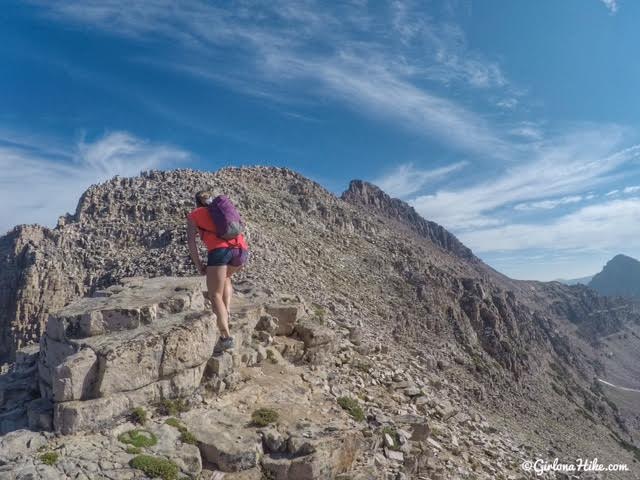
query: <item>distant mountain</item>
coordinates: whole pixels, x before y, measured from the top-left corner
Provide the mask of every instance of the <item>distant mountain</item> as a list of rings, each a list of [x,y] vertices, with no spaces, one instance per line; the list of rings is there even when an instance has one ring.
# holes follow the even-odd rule
[[[640,261],[628,256],[620,254],[610,260],[605,266],[602,271],[595,275],[588,285],[602,295],[631,297],[640,298]]]
[[[592,280],[593,276],[592,274],[591,276],[587,276],[573,279],[559,279],[555,280],[566,285],[575,285],[579,284],[588,285],[591,280]]]

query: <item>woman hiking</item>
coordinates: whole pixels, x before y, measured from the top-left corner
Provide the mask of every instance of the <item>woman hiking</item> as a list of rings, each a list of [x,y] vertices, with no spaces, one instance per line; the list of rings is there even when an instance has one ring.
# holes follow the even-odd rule
[[[241,220],[232,203],[224,196],[215,197],[208,191],[198,191],[195,196],[196,207],[187,217],[187,237],[190,257],[201,274],[206,275],[208,293],[221,335],[214,349],[214,353],[219,353],[234,347],[234,342],[229,330],[229,315],[232,293],[231,276],[240,269],[246,263],[248,255],[248,247],[244,236],[241,232]],[[201,261],[196,242],[197,232],[208,251],[208,257],[206,267]],[[229,223],[226,214],[235,215],[238,221]],[[215,223],[211,213],[212,203],[214,208]],[[220,228],[228,228],[226,232],[220,234]]]

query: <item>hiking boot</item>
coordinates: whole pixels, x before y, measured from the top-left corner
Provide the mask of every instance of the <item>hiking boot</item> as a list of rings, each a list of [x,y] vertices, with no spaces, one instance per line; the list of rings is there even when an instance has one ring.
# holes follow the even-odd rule
[[[233,337],[229,337],[225,338],[220,337],[214,348],[214,354],[218,354],[223,352],[234,348],[234,342]]]

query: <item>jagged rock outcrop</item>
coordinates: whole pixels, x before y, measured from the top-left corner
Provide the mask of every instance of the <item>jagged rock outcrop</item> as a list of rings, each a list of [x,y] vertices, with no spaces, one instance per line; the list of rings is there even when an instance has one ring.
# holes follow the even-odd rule
[[[54,428],[62,433],[99,429],[138,404],[146,404],[190,394],[198,387],[218,335],[214,317],[205,306],[202,278],[169,279],[159,278],[146,281],[133,279],[120,286],[115,286],[96,292],[94,297],[77,301],[51,315],[44,334],[40,339],[39,379],[42,396],[54,402]],[[247,321],[258,321],[257,312],[252,316],[247,314]]]
[[[37,372],[38,350],[34,345],[18,352],[16,360],[9,371],[0,373],[0,435],[23,428],[41,429],[39,428],[51,429],[51,404],[45,400],[42,400],[38,389]],[[44,409],[44,419],[40,416]]]
[[[460,257],[471,261],[477,260],[470,249],[462,244],[457,238],[440,225],[424,219],[411,207],[401,200],[392,198],[375,185],[359,180],[352,180],[347,189],[342,195],[343,200],[366,207],[373,207],[378,211],[383,212],[388,218],[409,224],[418,233],[444,249],[451,252]]]
[[[61,235],[57,231],[35,225],[31,226],[19,226],[0,239],[0,361],[12,357],[17,349],[30,343],[37,342],[40,336],[41,329],[49,311],[62,307],[68,300],[84,293],[84,278],[82,266],[74,256],[68,256],[64,248],[60,248]]]
[[[225,473],[261,469],[280,480],[309,479],[330,479],[351,469],[362,447],[362,434],[324,388],[310,388],[300,375],[307,370],[293,365],[277,352],[301,362],[322,365],[327,357],[318,356],[318,347],[329,353],[337,343],[334,332],[321,324],[300,298],[284,295],[266,297],[257,293],[235,300],[231,328],[237,345],[232,352],[212,353],[219,332],[203,291],[204,277],[159,277],[151,279],[131,278],[79,300],[51,314],[37,351],[21,352],[12,372],[1,377],[0,411],[13,407],[13,423],[6,426],[13,431],[28,426],[35,430],[52,430],[63,435],[110,431],[105,440],[117,463],[126,465],[135,452],[125,458],[113,436],[125,445],[126,420],[136,410],[175,405],[190,409],[168,425],[155,421],[141,429],[154,443],[148,445],[150,453],[173,461],[185,474],[198,475],[204,460]],[[11,450],[0,462],[21,473],[14,478],[28,478],[29,472],[39,472],[33,452],[26,448],[26,457],[17,446],[22,437],[10,434],[17,441],[5,447]],[[258,406],[279,414],[277,423],[266,429],[254,424],[252,413]],[[50,478],[60,478],[71,473],[63,465],[46,471]],[[95,468],[86,458],[70,471],[81,472]],[[31,421],[33,405],[39,402],[37,412],[49,421]],[[300,350],[292,358],[288,351],[297,342]],[[99,471],[109,478],[108,468],[99,463]],[[34,438],[42,444],[47,444],[47,436]],[[189,431],[189,443],[178,434]],[[129,477],[134,469],[124,469]],[[77,456],[76,450],[64,454]]]
[[[567,319],[578,328],[579,333],[588,341],[597,342],[598,338],[617,332],[627,323],[635,323],[640,317],[640,305],[620,298],[602,296],[594,290],[583,285],[566,286],[556,282],[549,284],[539,283],[537,287],[540,292],[544,292],[543,298],[550,311],[560,317]]]

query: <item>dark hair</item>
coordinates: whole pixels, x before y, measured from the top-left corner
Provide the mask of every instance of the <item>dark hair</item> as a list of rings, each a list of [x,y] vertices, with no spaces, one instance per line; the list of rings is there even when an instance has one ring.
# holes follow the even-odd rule
[[[207,200],[211,198],[212,198],[212,194],[208,191],[198,191],[195,195],[195,201],[198,207],[205,207],[207,204]]]

